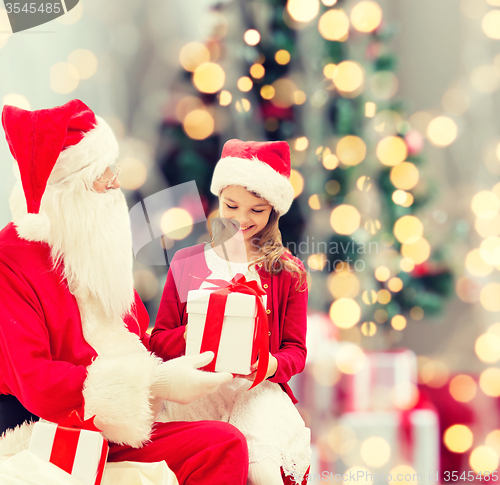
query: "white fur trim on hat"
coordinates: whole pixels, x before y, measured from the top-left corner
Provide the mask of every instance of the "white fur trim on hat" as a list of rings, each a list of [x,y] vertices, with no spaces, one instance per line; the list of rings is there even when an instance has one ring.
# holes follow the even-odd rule
[[[250,159],[227,157],[220,160],[216,166],[214,172],[211,185],[211,192],[218,196],[223,189],[228,186],[233,185],[243,186],[248,190],[258,193],[261,197],[267,200],[274,208],[278,212],[282,215],[288,211],[294,199],[294,193],[293,188],[288,178],[275,171],[272,167],[256,158]]]
[[[111,129],[104,119],[96,116],[97,123],[94,128],[86,133],[81,141],[75,145],[70,146],[61,152],[51,174],[48,183],[53,183],[72,175],[77,172],[81,171],[82,177],[88,176],[90,171],[95,178],[103,174],[107,167],[114,164],[118,156],[119,151],[118,147],[118,143]],[[89,171],[82,170],[87,167],[90,167]]]
[[[22,238],[31,241],[48,242],[50,234],[50,220],[44,212],[37,214],[27,214],[15,222],[18,235]]]

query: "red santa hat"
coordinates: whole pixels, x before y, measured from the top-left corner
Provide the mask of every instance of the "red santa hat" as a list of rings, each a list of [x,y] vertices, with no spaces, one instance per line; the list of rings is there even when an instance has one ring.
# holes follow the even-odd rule
[[[27,207],[28,214],[16,223],[19,235],[29,240],[46,241],[50,227],[48,219],[40,210],[41,201],[49,179],[57,163],[59,175],[68,176],[80,171],[79,176],[83,179],[88,176],[88,171],[82,170],[88,167],[92,174],[101,175],[118,157],[118,144],[110,128],[105,121],[95,115],[89,107],[79,100],[72,100],[64,105],[49,109],[30,111],[13,106],[5,105],[2,114],[2,123],[10,150],[18,165]]]
[[[289,210],[294,198],[294,192],[290,180],[291,168],[289,144],[285,141],[267,142],[257,142],[251,141],[245,142],[237,139],[233,139],[226,142],[223,148],[221,158],[215,168],[211,185],[211,192],[217,196],[226,187],[232,185],[238,185],[258,194],[269,202],[279,214],[284,214]]]

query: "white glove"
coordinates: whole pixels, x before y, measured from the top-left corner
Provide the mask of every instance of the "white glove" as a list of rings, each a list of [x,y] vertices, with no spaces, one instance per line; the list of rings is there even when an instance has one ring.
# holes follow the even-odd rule
[[[214,352],[204,352],[203,354],[191,356],[183,356],[160,364],[155,372],[154,381],[151,387],[152,394],[156,397],[160,397],[166,400],[184,404],[189,403],[213,392],[222,384],[233,379],[232,373],[225,372],[215,373],[198,370],[198,368],[206,365],[212,361],[214,357]]]

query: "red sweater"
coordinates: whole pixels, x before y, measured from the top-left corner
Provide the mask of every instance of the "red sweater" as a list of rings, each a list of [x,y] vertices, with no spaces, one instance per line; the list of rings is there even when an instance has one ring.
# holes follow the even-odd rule
[[[307,289],[297,289],[297,277],[285,269],[273,277],[261,267],[258,270],[262,286],[267,293],[270,343],[270,352],[278,360],[278,367],[275,375],[267,380],[280,384],[295,404],[297,401],[288,384],[291,377],[304,369],[306,357]],[[186,304],[188,291],[200,288],[202,279],[209,277],[211,273],[206,263],[203,244],[179,250],[172,259],[150,343],[151,349],[166,361],[185,354],[184,326],[187,322]],[[302,267],[302,263],[296,258],[289,256]]]

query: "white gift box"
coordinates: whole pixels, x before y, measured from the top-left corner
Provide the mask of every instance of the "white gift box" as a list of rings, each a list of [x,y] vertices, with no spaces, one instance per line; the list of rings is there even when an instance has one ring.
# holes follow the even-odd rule
[[[227,298],[221,335],[216,362],[215,371],[225,371],[237,374],[247,375],[251,373],[251,361],[254,331],[257,312],[257,302],[255,296],[241,293],[230,293]],[[187,308],[188,322],[186,341],[186,355],[195,355],[200,353],[210,295],[215,290],[192,290],[188,292]],[[263,302],[265,308],[267,297],[263,295]]]
[[[409,413],[408,420],[411,431],[411,446],[403,442],[404,430],[401,429],[402,423],[402,412],[354,412],[342,414],[338,421],[336,439],[341,449],[335,465],[335,473],[344,473],[353,467],[359,467],[367,473],[371,473],[372,477],[363,476],[362,483],[374,482],[387,485],[388,481],[387,475],[403,465],[410,466],[416,474],[420,475],[419,483],[429,483],[439,470],[440,454],[439,422],[437,414],[431,409],[414,409],[405,413]],[[378,444],[370,448],[368,439],[375,437],[382,438],[387,445]],[[407,468],[404,473],[410,473]],[[417,483],[416,479],[410,483]]]
[[[60,467],[84,485],[100,485],[102,475],[108,452],[108,444],[99,432],[82,429],[68,428],[41,419],[34,426],[28,450],[45,461],[53,463]],[[58,457],[54,458],[57,453]]]

